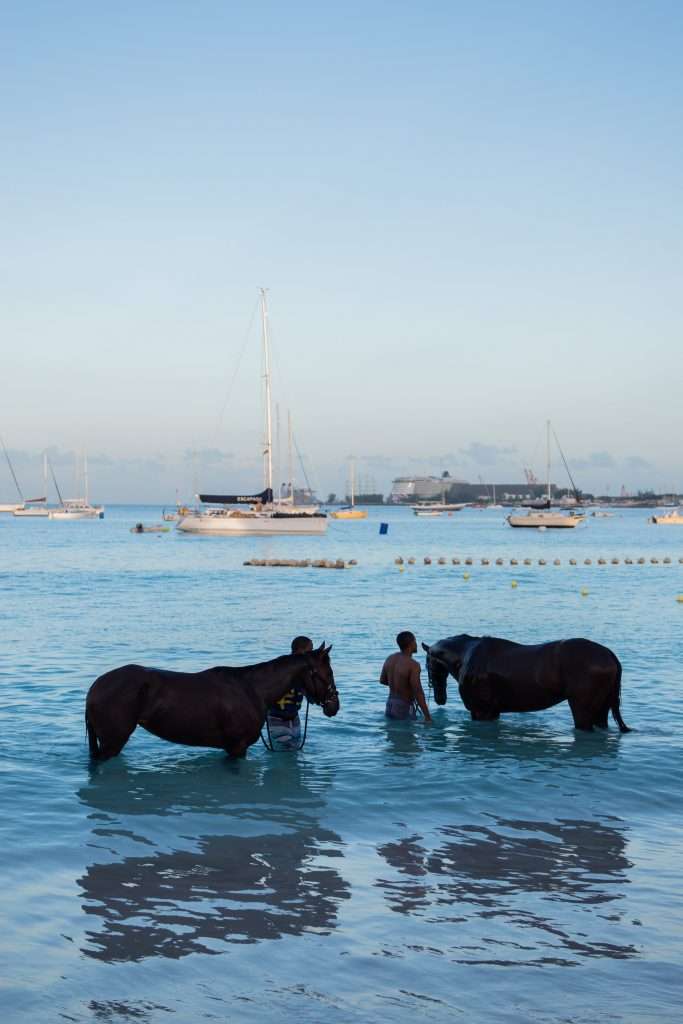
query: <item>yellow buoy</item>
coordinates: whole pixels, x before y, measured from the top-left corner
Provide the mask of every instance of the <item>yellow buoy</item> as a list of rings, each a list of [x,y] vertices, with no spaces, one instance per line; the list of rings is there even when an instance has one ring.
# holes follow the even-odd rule
[[[404,567],[403,565],[399,565],[399,572],[403,572],[404,571]]]
[[[679,603],[683,604],[683,594],[679,594],[678,596],[677,594],[676,601]]]
[[[511,588],[517,588],[518,584],[516,580],[512,580],[511,583]]]
[[[586,587],[582,588],[580,592],[582,597],[588,596],[589,592],[589,591]]]
[[[466,573],[463,573],[463,578],[464,580],[468,580],[470,579],[470,575],[468,572],[464,572]]]

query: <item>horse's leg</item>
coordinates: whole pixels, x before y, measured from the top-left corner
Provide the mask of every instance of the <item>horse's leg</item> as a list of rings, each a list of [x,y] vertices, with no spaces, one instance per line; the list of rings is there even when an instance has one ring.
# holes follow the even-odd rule
[[[611,699],[607,698],[599,707],[593,718],[593,723],[597,728],[604,729],[608,729],[608,716],[611,704]]]
[[[112,708],[109,702],[96,699],[88,700],[86,707],[86,725],[91,756],[99,760],[106,760],[119,754],[138,724],[141,701],[141,693],[125,694],[123,699],[118,699]]]
[[[135,728],[137,723],[133,723],[131,728],[126,730],[108,731],[107,735],[99,738],[100,744],[99,752],[97,755],[98,760],[106,760],[119,754],[127,742]]]
[[[231,758],[236,759],[240,758],[242,759],[246,758],[247,751],[249,744],[248,740],[243,739],[234,742],[230,747],[226,747],[226,752]]]
[[[570,696],[568,701],[574,722],[574,726],[577,730],[588,731],[593,731],[594,716],[589,703],[575,696]]]

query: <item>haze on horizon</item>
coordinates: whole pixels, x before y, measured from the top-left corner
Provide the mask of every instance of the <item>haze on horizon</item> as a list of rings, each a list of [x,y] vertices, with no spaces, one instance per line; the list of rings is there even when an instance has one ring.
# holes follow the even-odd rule
[[[442,472],[470,480],[522,480],[524,465],[544,473],[543,425],[550,416],[582,489],[683,490],[681,402],[681,141],[683,7],[670,1],[508,5],[350,3],[330,10],[311,3],[232,5],[206,0],[193,6],[123,1],[110,9],[79,2],[58,6],[32,0],[2,10],[0,71],[2,248],[0,299],[3,357],[1,431],[27,492],[39,485],[40,452],[48,446],[65,475],[77,450],[88,450],[93,498],[168,502],[199,488],[253,489],[260,484],[261,412],[257,286],[268,286],[281,423],[291,407],[298,443],[321,495],[343,491],[348,454],[385,494],[397,473]],[[10,474],[1,467],[0,501],[13,497]]]

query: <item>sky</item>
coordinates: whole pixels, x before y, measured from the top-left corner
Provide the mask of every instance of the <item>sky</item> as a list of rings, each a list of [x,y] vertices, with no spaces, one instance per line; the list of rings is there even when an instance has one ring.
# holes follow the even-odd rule
[[[448,472],[467,481],[521,481],[525,465],[543,477],[545,420],[550,417],[580,487],[600,493],[647,488],[683,491],[681,384],[683,110],[683,4],[663,0],[406,2],[289,3],[161,2],[102,4],[28,1],[0,7],[0,430],[25,491],[40,489],[42,449],[69,480],[77,453],[88,450],[92,498],[105,501],[171,501],[200,490],[253,490],[261,484],[262,389],[257,306],[259,286],[267,287],[274,358],[274,394],[283,436],[288,408],[310,480],[322,494],[344,492],[348,455],[355,455],[360,477],[386,494],[395,474]],[[0,501],[14,497],[10,471],[0,467]],[[566,483],[556,454],[552,477]]]

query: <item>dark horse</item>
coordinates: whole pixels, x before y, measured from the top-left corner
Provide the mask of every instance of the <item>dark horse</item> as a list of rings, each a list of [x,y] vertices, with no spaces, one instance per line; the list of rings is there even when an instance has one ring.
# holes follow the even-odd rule
[[[216,667],[195,673],[179,672],[129,665],[105,673],[92,684],[86,699],[85,721],[91,756],[103,760],[118,755],[138,724],[160,738],[177,743],[223,749],[233,757],[244,757],[248,747],[257,741],[266,718],[266,709],[295,686],[301,688],[310,702],[322,706],[325,716],[332,717],[337,714],[340,704],[329,656],[330,647],[323,645],[315,651],[302,654],[289,654],[257,665],[241,667]]]
[[[473,720],[495,721],[504,712],[526,712],[542,710],[568,700],[576,729],[592,731],[593,727],[607,728],[610,710],[621,732],[630,732],[620,715],[621,663],[609,649],[590,640],[577,638],[534,645],[524,645],[500,638],[459,635],[443,639],[430,646],[422,645],[427,654],[427,672],[437,705],[444,705],[447,699],[447,678],[450,672],[458,681],[460,695]]]

